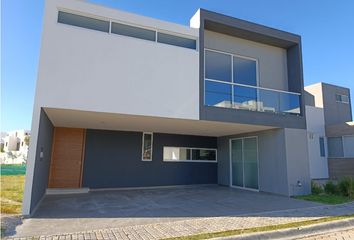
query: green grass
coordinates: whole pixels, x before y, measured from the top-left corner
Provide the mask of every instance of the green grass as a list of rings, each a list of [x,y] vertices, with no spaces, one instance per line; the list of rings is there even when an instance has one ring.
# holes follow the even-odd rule
[[[1,213],[14,214],[20,214],[21,212],[23,195],[25,175],[5,176],[1,175],[1,193],[0,197],[1,205]]]
[[[323,223],[333,221],[346,219],[350,218],[354,218],[354,214],[352,215],[336,216],[323,218],[312,220],[303,221],[284,224],[273,225],[261,227],[242,229],[231,230],[218,232],[208,233],[199,234],[173,238],[166,238],[169,240],[192,240],[207,239],[220,237],[237,236],[235,235],[254,233],[261,232],[278,230],[283,229],[292,228],[311,225],[314,224]]]
[[[348,202],[353,201],[354,199],[349,199],[351,198],[340,195],[334,195],[322,193],[317,195],[315,194],[306,195],[302,196],[298,196],[295,198],[299,199],[316,202],[327,204],[340,204]]]
[[[7,176],[20,175],[24,175],[26,171],[26,165],[22,164],[23,165],[18,164],[8,165],[2,164],[1,167],[1,176]]]

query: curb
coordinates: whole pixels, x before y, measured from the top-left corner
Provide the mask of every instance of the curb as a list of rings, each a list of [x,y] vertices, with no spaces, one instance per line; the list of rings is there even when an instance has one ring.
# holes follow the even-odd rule
[[[308,226],[278,230],[266,232],[262,232],[249,234],[217,238],[212,239],[219,240],[223,239],[224,240],[232,240],[230,239],[236,240],[240,239],[244,240],[265,239],[280,239],[289,240],[301,238],[310,237],[316,235],[329,233],[340,230],[346,230],[354,228],[354,218],[349,218],[351,219],[347,219],[330,222],[325,223],[321,223]]]

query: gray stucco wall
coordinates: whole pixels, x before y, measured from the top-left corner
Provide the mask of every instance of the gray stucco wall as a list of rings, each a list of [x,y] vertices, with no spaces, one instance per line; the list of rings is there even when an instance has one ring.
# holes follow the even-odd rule
[[[323,99],[324,114],[325,120],[325,124],[328,125],[338,124],[349,121],[352,121],[352,119],[351,104],[337,102],[335,96],[337,94],[347,95],[350,99],[350,90],[347,88],[332,85],[324,83],[322,83]]]
[[[310,193],[309,184],[310,180],[308,159],[307,152],[307,146],[306,131],[297,129],[276,129],[246,134],[222,137],[218,138],[218,183],[222,185],[230,185],[230,150],[229,143],[230,139],[243,137],[254,136],[258,137],[259,176],[259,191],[268,192],[288,196],[293,194],[291,187],[294,182],[301,181],[303,187],[296,189],[295,195]]]
[[[39,128],[37,145],[35,161],[34,170],[32,190],[32,194],[30,212],[32,212],[42,198],[45,193],[48,183],[50,165],[51,157],[51,153],[53,134],[53,129],[54,129],[53,125],[43,109],[41,109],[40,116]],[[43,158],[40,158],[40,152],[43,151]]]
[[[302,195],[307,194],[311,192],[310,181],[311,181],[310,174],[308,154],[307,134],[307,130],[297,129],[285,129],[286,156],[287,166],[288,179],[289,193],[290,196],[297,195]],[[297,183],[299,180],[301,184],[300,188]]]
[[[115,131],[93,130],[87,130],[86,137],[86,141],[83,178],[83,187],[96,188],[110,188],[133,187],[157,186],[176,185],[199,184],[217,184],[217,163],[175,162],[163,162],[163,146],[197,147],[208,148],[217,148],[217,139],[214,137],[203,137],[195,136],[154,133],[153,138],[153,157],[152,161],[142,161],[142,132],[136,132]]]
[[[236,138],[252,136],[258,136],[259,177],[259,190],[262,191],[284,195],[288,195],[286,164],[285,154],[284,129],[276,129],[274,130],[270,130],[246,134],[222,137],[218,138],[218,183],[222,185],[230,185],[230,148],[229,144],[231,138]]]

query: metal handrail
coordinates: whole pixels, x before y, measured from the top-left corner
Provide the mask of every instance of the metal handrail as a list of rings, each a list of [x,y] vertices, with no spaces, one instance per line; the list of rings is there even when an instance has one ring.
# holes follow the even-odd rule
[[[242,84],[236,83],[228,82],[217,80],[206,78],[205,79],[205,80],[218,83],[227,84],[235,86],[249,87],[252,88],[266,90],[271,91],[284,93],[296,95],[301,95],[300,93],[284,91],[285,90],[280,90],[267,88],[256,86]]]

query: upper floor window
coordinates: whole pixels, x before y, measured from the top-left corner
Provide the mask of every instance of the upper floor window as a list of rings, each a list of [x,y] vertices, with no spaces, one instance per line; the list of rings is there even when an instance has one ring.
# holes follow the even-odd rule
[[[133,37],[142,39],[146,40],[155,41],[156,37],[156,31],[142,28],[128,25],[112,22],[111,28],[111,32],[116,34]]]
[[[58,22],[61,23],[84,28],[110,33],[147,40],[155,42],[161,43],[192,49],[196,49],[197,41],[196,39],[185,37],[175,35],[161,32],[157,29],[150,29],[146,27],[139,27],[121,23],[113,22],[107,19],[103,20],[97,18],[89,17],[81,15],[59,11],[58,14]]]
[[[336,99],[337,102],[346,103],[348,104],[349,102],[349,97],[347,95],[337,94],[335,95]]]
[[[65,12],[59,11],[58,16],[58,22],[61,23],[75,26],[104,32],[109,32],[109,21],[106,21],[94,18],[79,15]]]
[[[204,98],[204,104],[208,106],[231,108],[255,111],[270,112],[292,114],[300,115],[300,93],[293,93],[281,90],[277,90],[259,87],[258,72],[258,60],[253,58],[207,49],[205,49],[205,62],[204,69],[205,73]]]
[[[232,72],[231,67],[232,69],[231,60],[231,55],[217,52],[213,51],[206,50],[205,53],[205,77],[208,79],[223,81],[228,82],[232,82]]]
[[[176,46],[193,49],[196,49],[196,40],[179,36],[169,34],[160,32],[158,32],[157,37],[157,42],[163,43]]]

